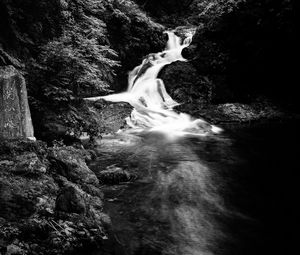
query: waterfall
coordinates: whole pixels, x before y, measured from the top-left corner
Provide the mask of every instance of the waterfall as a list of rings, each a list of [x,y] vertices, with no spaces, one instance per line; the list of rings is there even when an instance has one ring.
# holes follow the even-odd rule
[[[142,64],[134,68],[128,75],[128,87],[126,92],[95,98],[90,98],[90,100],[102,98],[102,99],[113,102],[129,102],[134,108],[131,114],[126,120],[131,132],[152,131],[162,132],[172,136],[195,135],[199,135],[203,136],[208,134],[221,132],[221,129],[212,125],[201,119],[194,119],[189,115],[185,113],[177,113],[172,109],[180,103],[173,100],[167,92],[163,81],[157,77],[163,67],[175,61],[187,61],[181,54],[182,50],[190,44],[192,40],[193,32],[188,32],[184,41],[172,31],[167,31],[168,39],[166,48],[163,52],[149,54],[143,61]]]

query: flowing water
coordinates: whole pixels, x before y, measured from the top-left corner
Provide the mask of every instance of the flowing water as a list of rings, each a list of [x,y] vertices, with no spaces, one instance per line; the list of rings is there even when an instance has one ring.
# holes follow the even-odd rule
[[[88,100],[97,100],[101,98],[108,101],[115,102],[127,102],[134,107],[130,117],[125,120],[130,128],[129,132],[135,133],[156,131],[161,132],[171,137],[175,137],[191,135],[205,136],[212,133],[219,133],[221,129],[208,123],[201,119],[194,119],[189,115],[185,113],[177,113],[172,109],[180,103],[174,101],[167,92],[163,81],[157,78],[160,71],[163,67],[175,61],[186,61],[181,54],[182,50],[191,43],[194,30],[186,31],[186,38],[183,40],[171,31],[166,32],[168,36],[167,48],[162,52],[148,55],[141,64],[132,70],[129,74],[127,91],[122,93],[114,94],[102,97],[88,98]]]
[[[277,124],[245,127],[226,131],[220,135],[201,137],[183,137],[177,140],[169,139],[160,133],[149,133],[142,136],[118,135],[104,138],[100,141],[98,150],[99,158],[91,167],[97,173],[107,166],[114,165],[132,173],[137,179],[119,185],[103,186],[105,197],[105,209],[113,220],[110,235],[114,242],[109,245],[107,254],[120,255],[202,255],[206,254],[225,255],[257,255],[274,254],[291,255],[292,245],[296,243],[292,229],[298,216],[295,211],[297,198],[297,151],[293,147],[299,143],[298,131],[300,123]]]
[[[90,166],[96,173],[107,167],[117,166],[131,173],[134,180],[117,185],[103,186],[105,197],[105,209],[113,220],[109,235],[113,241],[106,254],[124,255],[222,255],[290,254],[285,238],[291,238],[288,228],[293,222],[290,204],[292,189],[293,163],[296,157],[295,152],[289,146],[299,125],[270,125],[262,127],[231,129],[220,133],[221,129],[213,126],[202,120],[196,120],[187,114],[174,112],[173,107],[178,104],[168,95],[163,83],[157,76],[162,67],[176,60],[186,61],[181,57],[181,50],[191,42],[192,33],[183,41],[172,32],[168,32],[169,38],[166,50],[161,53],[149,55],[144,61],[129,74],[129,84],[126,92],[105,97],[105,100],[128,102],[135,107],[127,122],[130,127],[129,131],[105,137],[99,143],[98,152],[99,158]]]

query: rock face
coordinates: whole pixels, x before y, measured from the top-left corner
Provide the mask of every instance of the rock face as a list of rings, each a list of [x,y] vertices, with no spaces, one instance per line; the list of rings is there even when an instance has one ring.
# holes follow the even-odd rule
[[[12,66],[6,66],[4,67],[0,67],[0,137],[9,138],[17,138],[32,137],[34,136],[32,123],[30,111],[28,103],[26,86],[24,77]]]
[[[159,76],[164,82],[167,90],[171,97],[176,101],[182,105],[176,108],[180,111],[187,112],[192,114],[196,111],[200,109],[204,106],[210,103],[212,90],[213,87],[211,82],[208,77],[200,75],[197,71],[194,66],[187,62],[177,61],[164,67],[160,73]]]
[[[102,195],[97,178],[84,162],[92,159],[90,153],[84,150],[65,146],[56,145],[50,148],[40,141],[33,142],[25,139],[0,140],[0,254],[7,255],[17,254],[48,255],[75,254],[82,250],[87,254],[91,254],[89,248],[93,249],[97,245],[101,254],[108,254],[102,251],[102,244],[108,237],[106,236],[110,221],[109,217],[103,213]]]

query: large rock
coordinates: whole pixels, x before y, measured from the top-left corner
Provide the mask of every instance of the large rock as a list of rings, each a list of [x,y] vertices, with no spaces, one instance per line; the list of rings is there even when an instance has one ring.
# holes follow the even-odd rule
[[[98,177],[102,183],[106,184],[110,184],[113,185],[118,184],[121,182],[127,182],[135,178],[135,177],[125,170],[119,167],[112,165],[113,166],[109,166],[104,170],[98,173]]]
[[[12,66],[7,66],[3,67],[0,67],[0,137],[9,138],[30,137],[34,137],[33,129],[29,107],[28,103],[26,86],[24,77]]]
[[[71,147],[64,147],[66,148],[54,149],[53,151],[50,160],[52,164],[53,169],[60,175],[66,177],[69,181],[74,182],[80,184],[89,184],[98,185],[99,181],[93,171],[89,169],[89,168],[84,160],[82,155],[80,155],[80,151],[75,149]]]
[[[75,213],[82,214],[86,213],[86,209],[87,207],[85,199],[85,193],[74,185],[73,186],[69,186],[62,189],[56,200],[56,210],[68,213]]]
[[[28,152],[15,157],[16,164],[15,168],[13,168],[12,172],[16,174],[24,175],[29,176],[37,176],[46,173],[46,166],[38,157],[36,153],[32,152]]]
[[[200,109],[204,106],[210,103],[213,86],[211,82],[208,77],[200,75],[194,67],[194,66],[187,62],[177,61],[164,67],[158,76],[164,81],[167,91],[174,100],[181,104],[177,109],[185,112],[192,113]]]

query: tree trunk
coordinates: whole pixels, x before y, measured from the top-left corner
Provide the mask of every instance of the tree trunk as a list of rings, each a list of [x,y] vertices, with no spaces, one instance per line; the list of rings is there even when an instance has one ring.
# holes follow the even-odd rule
[[[15,138],[34,138],[33,128],[32,123],[30,111],[28,103],[27,93],[25,80],[23,76],[12,66],[5,66],[0,68],[0,137],[8,139]]]

